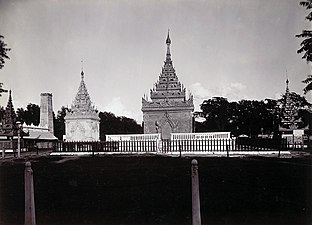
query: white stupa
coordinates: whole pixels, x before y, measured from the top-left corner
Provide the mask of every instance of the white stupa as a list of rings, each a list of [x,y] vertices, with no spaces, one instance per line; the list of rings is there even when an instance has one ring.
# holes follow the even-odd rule
[[[65,119],[65,131],[66,135],[65,140],[68,141],[99,141],[99,129],[100,119],[97,111],[91,101],[84,80],[84,73],[82,69],[81,76],[81,80],[79,88],[75,98],[73,101],[71,108],[66,114]]]

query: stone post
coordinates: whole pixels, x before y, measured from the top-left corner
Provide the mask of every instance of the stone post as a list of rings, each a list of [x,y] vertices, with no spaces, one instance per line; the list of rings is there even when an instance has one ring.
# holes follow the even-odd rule
[[[192,188],[192,225],[201,225],[200,205],[200,203],[199,186],[198,171],[198,163],[196,159],[193,159],[191,163],[192,164],[191,169]]]
[[[17,142],[18,148],[18,158],[20,158],[21,154],[21,143],[20,134],[21,136],[20,127],[18,130],[18,144]]]
[[[25,165],[25,172],[24,176],[25,188],[25,225],[36,225],[35,212],[34,192],[33,177],[33,173],[30,162],[26,162]]]

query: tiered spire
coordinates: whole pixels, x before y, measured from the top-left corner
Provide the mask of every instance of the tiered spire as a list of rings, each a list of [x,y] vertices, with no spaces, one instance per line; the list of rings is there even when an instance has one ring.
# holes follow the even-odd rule
[[[13,130],[17,129],[16,121],[17,123],[16,115],[13,104],[12,99],[11,89],[9,92],[9,96],[8,103],[6,109],[4,113],[3,121],[2,122],[3,130],[9,130],[13,131]]]
[[[171,61],[171,57],[170,48],[171,40],[169,35],[169,31],[170,31],[168,28],[168,33],[166,41],[167,46],[166,61]]]
[[[94,111],[94,106],[93,108],[92,103],[86,87],[84,80],[84,73],[82,69],[81,76],[81,81],[79,86],[78,91],[74,100],[71,108],[73,113],[77,112],[81,112],[82,113]]]
[[[82,67],[81,71],[82,69],[81,74],[81,80],[85,79],[84,78],[83,65],[83,60],[81,60],[82,66]]]
[[[177,101],[181,102],[186,100],[186,90],[181,84],[176,74],[171,57],[170,49],[171,41],[169,31],[168,29],[168,32],[166,40],[167,49],[166,56],[166,60],[164,61],[164,65],[161,72],[158,80],[150,94],[151,94],[151,98],[153,102],[172,101]]]
[[[281,124],[281,130],[286,129],[291,129],[289,130],[297,129],[299,125],[302,121],[301,120],[297,118],[298,114],[298,110],[291,98],[290,96],[289,85],[289,81],[287,77],[286,81],[285,100],[284,104],[283,105],[283,114]]]
[[[286,93],[289,93],[289,81],[287,77],[286,84]]]
[[[82,69],[81,76],[81,80],[84,80],[84,73]]]

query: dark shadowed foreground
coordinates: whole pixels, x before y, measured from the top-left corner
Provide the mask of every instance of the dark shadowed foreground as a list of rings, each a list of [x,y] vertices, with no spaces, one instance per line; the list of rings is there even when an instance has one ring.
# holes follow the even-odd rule
[[[95,157],[78,158],[42,157],[32,161],[34,176],[37,225],[88,224],[191,224],[191,189],[190,166],[191,158],[135,157]],[[311,224],[312,162],[311,158],[296,158],[290,159],[262,158],[198,158],[199,168],[202,222],[204,224],[297,224]],[[24,160],[3,162],[0,166],[0,224],[24,224]]]

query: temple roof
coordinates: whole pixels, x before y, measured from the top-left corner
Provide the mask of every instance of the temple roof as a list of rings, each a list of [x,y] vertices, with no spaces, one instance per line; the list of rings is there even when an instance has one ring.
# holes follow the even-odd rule
[[[72,103],[70,113],[67,115],[73,115],[71,116],[79,115],[89,116],[93,117],[94,116],[98,117],[97,114],[96,110],[91,101],[86,85],[84,81],[84,73],[82,69],[81,76],[81,81],[79,86],[78,91],[75,98]]]
[[[0,127],[0,136],[17,136],[18,134],[18,130],[17,119],[13,104],[12,97],[12,93],[10,89],[9,93],[9,97],[6,109],[5,109],[2,121],[1,120],[2,123]],[[21,131],[20,135],[22,136],[29,135]]]
[[[287,78],[286,82],[285,99],[285,101],[282,106],[283,112],[281,120],[280,128],[279,129],[280,131],[285,130],[291,130],[298,129],[298,128],[302,122],[300,118],[298,118],[298,109],[293,101],[290,96],[291,95],[289,89],[289,81]]]
[[[23,131],[28,133],[29,135],[23,138],[26,139],[44,140],[50,140],[48,141],[57,140],[57,139],[51,132],[50,133],[48,128],[37,127],[33,126],[23,126]]]
[[[173,63],[171,57],[170,49],[171,41],[169,31],[166,40],[167,50],[166,54],[166,58],[157,82],[155,83],[155,87],[151,90],[150,91],[150,96],[152,101],[155,102],[168,101],[172,101],[185,102],[186,100],[186,90],[180,82],[176,74],[175,68],[173,67]]]
[[[9,92],[9,97],[7,105],[5,110],[4,115],[2,122],[2,126],[3,130],[12,130],[17,128],[16,121],[17,123],[16,115],[13,104],[11,90]]]

